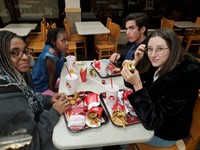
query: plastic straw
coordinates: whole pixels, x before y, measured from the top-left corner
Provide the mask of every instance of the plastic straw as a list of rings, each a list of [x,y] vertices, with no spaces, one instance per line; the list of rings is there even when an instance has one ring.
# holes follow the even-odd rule
[[[71,77],[72,77],[70,72],[67,66],[66,67],[67,71],[70,76]]]
[[[112,78],[110,78],[111,87],[113,88],[113,85]]]

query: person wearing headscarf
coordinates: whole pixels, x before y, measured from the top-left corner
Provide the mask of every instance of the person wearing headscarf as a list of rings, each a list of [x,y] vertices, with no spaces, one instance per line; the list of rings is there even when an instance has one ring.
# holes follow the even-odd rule
[[[27,46],[23,39],[15,34],[9,31],[0,31],[0,136],[7,136],[20,131],[26,131],[26,133],[31,135],[32,139],[30,145],[25,146],[23,149],[36,150],[52,150],[56,149],[52,142],[52,134],[54,126],[56,125],[61,115],[69,107],[69,102],[65,98],[65,94],[57,93],[54,97],[36,94],[33,89],[34,89],[31,76],[29,72],[29,66],[31,51]]]

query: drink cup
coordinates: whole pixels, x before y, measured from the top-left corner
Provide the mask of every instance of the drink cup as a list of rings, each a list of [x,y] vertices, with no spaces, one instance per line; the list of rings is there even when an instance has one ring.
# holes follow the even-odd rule
[[[74,55],[70,55],[66,57],[67,62],[67,66],[69,70],[74,68],[75,64],[76,58]]]
[[[106,102],[109,108],[112,108],[116,102],[117,101],[117,97],[119,89],[120,88],[116,85],[114,83],[112,87],[111,84],[107,84],[106,87]]]
[[[87,68],[86,67],[82,67],[80,70],[80,74],[81,80],[82,82],[86,82],[87,70]]]
[[[100,72],[99,72],[102,77],[106,77],[108,73],[108,69],[107,68],[109,64],[109,60],[107,59],[101,59],[100,62]]]
[[[70,74],[67,74],[66,77],[66,84],[68,91],[68,95],[71,95],[75,93],[77,89],[78,82],[78,78],[77,74],[71,74],[71,77]]]

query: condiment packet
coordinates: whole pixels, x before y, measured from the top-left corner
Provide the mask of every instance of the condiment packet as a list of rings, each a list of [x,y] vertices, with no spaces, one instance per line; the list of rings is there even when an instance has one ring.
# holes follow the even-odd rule
[[[84,99],[85,103],[88,105],[88,109],[92,108],[94,106],[99,106],[100,105],[100,101],[98,97],[98,94],[96,93],[90,93],[86,95]]]
[[[100,60],[94,60],[93,62],[95,69],[96,67],[99,71],[100,69]]]

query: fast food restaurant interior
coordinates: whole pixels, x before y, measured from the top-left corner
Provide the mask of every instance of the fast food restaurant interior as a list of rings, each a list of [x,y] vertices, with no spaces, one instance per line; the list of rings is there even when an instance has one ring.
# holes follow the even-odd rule
[[[74,34],[78,34],[76,27],[75,22],[100,21],[106,28],[107,19],[109,18],[120,27],[120,31],[118,39],[117,48],[117,52],[121,53],[125,50],[127,42],[126,30],[124,24],[124,20],[126,16],[130,13],[143,12],[147,14],[149,18],[149,27],[148,32],[161,28],[161,19],[166,18],[174,21],[173,23],[181,21],[185,22],[186,21],[191,22],[198,25],[198,28],[192,27],[189,28],[187,27],[184,28],[173,25],[173,29],[178,35],[182,34],[181,44],[187,53],[189,53],[199,60],[200,60],[200,10],[199,12],[200,5],[199,0],[0,0],[0,29],[11,29],[15,31],[13,26],[6,27],[13,24],[36,24],[33,28],[24,35],[22,35],[26,41],[30,35],[41,34],[41,22],[44,18],[51,28],[65,28],[64,19],[65,19],[69,22],[71,35]],[[83,49],[83,46],[76,43],[72,49],[76,51],[77,60],[79,61],[90,60],[95,59],[89,59],[89,55],[94,55],[98,60],[98,54],[94,52],[89,51],[86,57],[84,50],[78,51],[78,49]],[[36,61],[44,46],[44,42],[38,42],[36,48],[33,48],[34,61]],[[94,36],[87,36],[87,50],[92,47],[88,44],[94,45],[90,43],[91,37],[94,38]],[[194,39],[189,43],[187,38],[190,33]],[[200,142],[195,149],[196,150],[200,150]],[[27,44],[32,44],[32,40],[29,41],[29,39]],[[76,54],[73,52],[74,56]],[[20,32],[17,28],[18,32]]]
[[[195,22],[200,13],[199,9],[200,7],[198,0],[102,0],[50,0],[52,1],[44,0],[37,0],[32,1],[28,0],[1,0],[0,13],[0,27],[2,28],[11,23],[36,23],[37,25],[35,29],[31,30],[31,32],[40,32],[40,21],[43,16],[51,26],[55,22],[57,27],[64,27],[63,22],[64,17],[69,21],[71,30],[71,34],[77,33],[75,26],[75,21],[99,21],[106,25],[106,21],[107,17],[111,18],[113,22],[117,23],[121,29],[118,44],[118,51],[121,52],[120,49],[124,49],[127,41],[125,32],[124,27],[124,19],[127,14],[133,12],[143,12],[147,14],[149,18],[149,32],[155,29],[160,28],[160,21],[163,17],[177,21],[190,21]],[[195,41],[196,45],[191,45],[188,52],[193,53],[195,57],[199,57],[199,42]],[[185,48],[188,41],[183,40],[182,44]],[[175,26],[174,29],[177,33],[181,30]],[[81,55],[80,57],[78,52],[79,59],[86,59]]]

